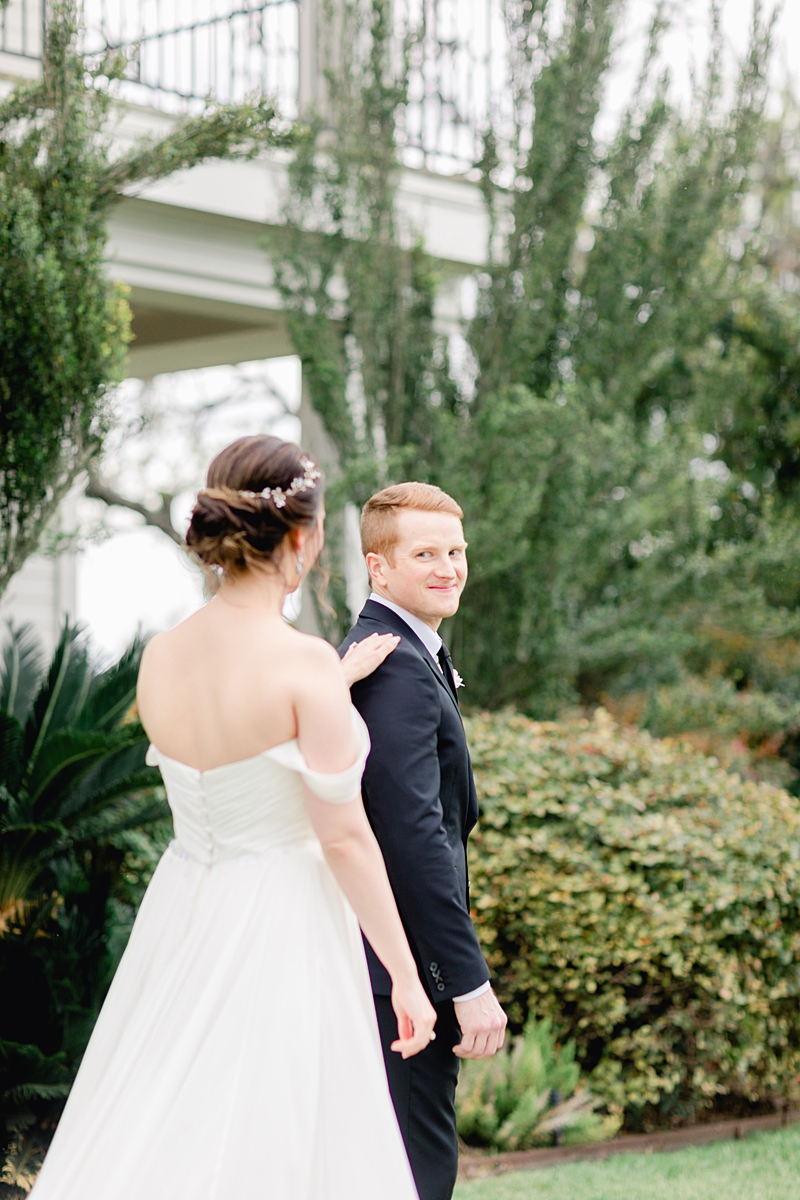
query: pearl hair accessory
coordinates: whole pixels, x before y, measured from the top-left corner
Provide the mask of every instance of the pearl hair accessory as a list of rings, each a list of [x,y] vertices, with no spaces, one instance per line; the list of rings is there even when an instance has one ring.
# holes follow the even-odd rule
[[[271,499],[277,508],[284,508],[288,499],[302,492],[313,490],[322,473],[309,457],[303,456],[300,460],[304,470],[304,474],[295,478],[287,489],[277,488],[266,488],[259,492],[255,492],[242,489],[238,490],[240,495],[253,499],[258,498]]]
[[[314,489],[318,480],[322,477],[322,473],[311,459],[303,455],[300,460],[304,474],[294,478],[288,488],[284,489],[280,487],[270,488],[265,488],[259,492],[245,489],[235,489],[226,487],[208,488],[201,489],[198,495],[204,494],[224,499],[231,496],[240,496],[249,499],[258,499],[271,500],[279,510],[286,506],[287,500],[298,494]]]

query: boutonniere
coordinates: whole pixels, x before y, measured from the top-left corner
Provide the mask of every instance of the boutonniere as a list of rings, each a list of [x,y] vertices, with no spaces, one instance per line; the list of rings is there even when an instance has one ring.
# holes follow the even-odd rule
[[[463,679],[457,670],[454,667],[452,671],[456,690],[465,686]]]

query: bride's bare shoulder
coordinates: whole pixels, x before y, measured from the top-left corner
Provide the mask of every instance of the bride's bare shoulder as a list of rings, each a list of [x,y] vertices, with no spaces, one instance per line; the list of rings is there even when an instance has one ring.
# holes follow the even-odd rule
[[[145,644],[140,661],[140,671],[156,663],[162,658],[167,647],[167,642],[170,634],[161,632],[150,636]]]
[[[333,670],[339,668],[339,658],[336,650],[332,645],[320,637],[302,633],[287,625],[287,645],[298,662],[321,669]]]
[[[200,609],[169,630],[151,635],[144,648],[140,665],[140,679],[153,671],[157,671],[163,666],[172,666],[176,657],[201,645],[203,638],[203,617],[204,609]]]
[[[210,669],[213,675],[226,663],[239,674],[249,672],[259,678],[291,677],[303,689],[303,682],[324,682],[325,678],[337,679],[341,671],[336,650],[322,638],[305,634],[282,622],[243,621],[232,629],[229,622],[220,623],[207,606],[168,631],[154,635],[148,642],[142,658],[139,679],[140,692],[155,686],[165,677],[196,678],[200,673],[204,678]]]
[[[162,669],[168,668],[173,657],[171,650],[171,631],[152,635],[148,640],[145,646],[141,657],[138,676],[138,689],[140,693],[153,676],[158,676]]]

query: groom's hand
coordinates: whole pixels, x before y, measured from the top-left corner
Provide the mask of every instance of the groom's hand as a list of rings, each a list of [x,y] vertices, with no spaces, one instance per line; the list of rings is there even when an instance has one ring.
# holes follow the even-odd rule
[[[454,1054],[460,1058],[480,1059],[492,1056],[503,1046],[507,1019],[493,991],[489,989],[476,998],[454,1003],[455,1012],[462,1034],[462,1041],[452,1049]]]

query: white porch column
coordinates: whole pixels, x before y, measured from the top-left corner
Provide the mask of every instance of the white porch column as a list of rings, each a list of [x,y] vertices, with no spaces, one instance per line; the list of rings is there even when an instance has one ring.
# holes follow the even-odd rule
[[[317,37],[318,7],[318,0],[299,0],[298,8],[299,22],[299,85],[298,106],[300,115],[304,117],[319,100],[320,84]]]

